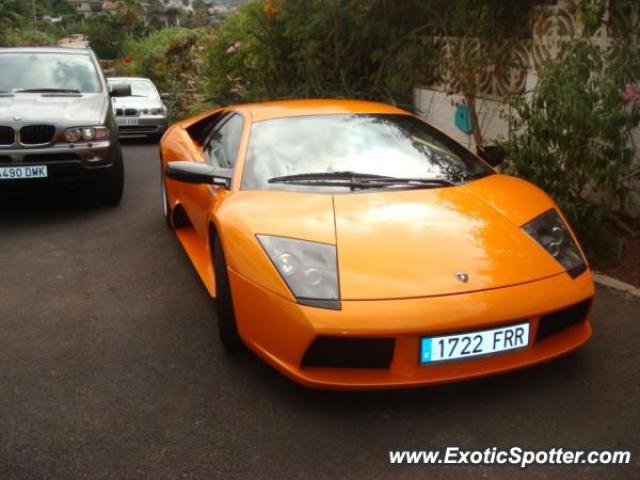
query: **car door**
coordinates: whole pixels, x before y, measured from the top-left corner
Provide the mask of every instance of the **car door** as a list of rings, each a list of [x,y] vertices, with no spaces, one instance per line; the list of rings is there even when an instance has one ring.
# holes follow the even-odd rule
[[[212,123],[204,132],[201,144],[203,155],[203,161],[218,169],[232,172],[236,164],[244,123],[242,116],[234,112],[224,112],[212,118]],[[183,205],[195,229],[202,238],[207,238],[209,217],[208,212],[216,202],[220,200],[220,194],[225,191],[225,187],[213,185],[202,185],[188,184],[183,191]]]

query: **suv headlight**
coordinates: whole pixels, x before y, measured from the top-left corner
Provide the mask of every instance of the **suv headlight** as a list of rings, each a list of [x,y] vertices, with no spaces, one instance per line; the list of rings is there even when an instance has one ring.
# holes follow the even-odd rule
[[[298,303],[305,305],[333,309],[340,309],[336,250],[335,245],[314,242],[283,237],[264,235],[257,235],[259,242],[295,297]]]
[[[98,127],[77,127],[67,128],[64,135],[66,140],[71,143],[76,143],[80,141],[85,141],[104,140],[109,138],[110,130],[106,127],[100,126]]]
[[[552,209],[534,219],[522,227],[524,231],[534,239],[539,244],[565,268],[572,278],[576,277],[586,270],[586,264],[569,230],[556,210]]]

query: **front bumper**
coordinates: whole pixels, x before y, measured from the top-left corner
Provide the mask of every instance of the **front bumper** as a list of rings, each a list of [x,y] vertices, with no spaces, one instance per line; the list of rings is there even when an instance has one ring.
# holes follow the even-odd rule
[[[341,312],[302,306],[255,285],[235,272],[229,271],[239,331],[246,345],[282,373],[297,382],[310,387],[336,389],[396,388],[449,382],[500,373],[546,361],[570,352],[586,342],[591,334],[588,312],[584,321],[565,328],[543,339],[535,340],[540,317],[593,297],[594,289],[591,272],[587,271],[575,280],[564,274],[516,286],[463,294],[422,298],[372,301],[343,301]],[[530,324],[530,342],[526,349],[460,361],[424,366],[419,363],[420,340],[424,336],[473,331],[529,320]],[[394,337],[395,346],[389,368],[326,368],[301,366],[304,355],[316,338],[320,335],[362,337]]]
[[[68,183],[81,183],[86,181],[99,180],[108,175],[116,160],[116,156],[121,155],[119,146],[108,140],[95,142],[76,144],[55,144],[47,147],[27,148],[14,148],[0,149],[0,167],[47,165],[48,178],[39,178],[16,180],[0,180],[0,187],[26,187],[32,185]]]
[[[118,125],[118,138],[125,138],[145,136],[161,136],[168,129],[168,120],[166,116],[149,116],[131,117],[117,117],[117,122],[133,118],[137,124],[135,125]]]

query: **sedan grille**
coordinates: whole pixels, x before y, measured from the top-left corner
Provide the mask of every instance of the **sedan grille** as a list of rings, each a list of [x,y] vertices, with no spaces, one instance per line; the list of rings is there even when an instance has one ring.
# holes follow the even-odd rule
[[[51,142],[55,134],[55,127],[52,125],[31,125],[20,128],[20,142],[25,145],[33,145],[46,144]]]
[[[12,127],[4,126],[0,126],[0,145],[6,146],[9,145],[13,145],[15,141],[15,132]]]
[[[123,109],[119,108],[117,109],[116,110],[116,116],[123,116],[124,114],[124,113]]]
[[[138,115],[138,111],[135,109],[128,108],[124,110],[125,117],[126,116],[136,116]]]

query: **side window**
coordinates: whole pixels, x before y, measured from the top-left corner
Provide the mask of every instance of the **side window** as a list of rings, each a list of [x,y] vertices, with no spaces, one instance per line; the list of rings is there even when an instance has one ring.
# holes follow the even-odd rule
[[[237,114],[233,114],[221,121],[221,125],[216,127],[209,135],[204,145],[204,151],[210,164],[219,168],[233,168],[238,153],[243,127],[243,119],[241,115]]]

